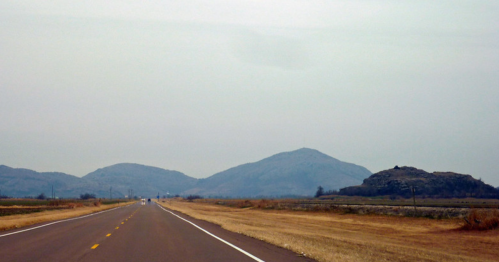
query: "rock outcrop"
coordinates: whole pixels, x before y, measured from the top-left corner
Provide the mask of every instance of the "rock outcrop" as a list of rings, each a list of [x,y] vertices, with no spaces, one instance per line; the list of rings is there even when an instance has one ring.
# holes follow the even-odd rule
[[[419,196],[438,197],[468,197],[491,198],[499,197],[498,190],[480,180],[474,179],[471,175],[467,175],[450,172],[437,172],[429,173],[423,170],[412,167],[397,167],[379,172],[372,175],[364,180],[362,185],[358,186],[347,187],[340,190],[341,195],[377,196],[380,195],[394,195],[408,197],[412,196],[411,188],[415,188],[415,194]]]

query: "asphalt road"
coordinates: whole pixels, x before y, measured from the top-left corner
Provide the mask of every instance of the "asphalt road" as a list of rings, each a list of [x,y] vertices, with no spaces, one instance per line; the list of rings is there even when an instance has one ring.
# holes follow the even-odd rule
[[[314,261],[307,258],[298,256],[292,252],[249,237],[227,231],[216,225],[189,217],[163,208],[154,203],[143,205],[137,204],[127,206],[80,218],[52,223],[47,223],[17,230],[4,231],[0,233],[0,262],[15,261],[116,261],[239,261],[243,262],[260,261]]]

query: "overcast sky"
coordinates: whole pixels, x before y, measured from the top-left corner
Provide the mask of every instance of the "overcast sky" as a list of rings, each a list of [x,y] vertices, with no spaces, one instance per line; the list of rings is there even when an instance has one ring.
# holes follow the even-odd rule
[[[316,149],[340,160],[364,166],[374,173],[395,166],[412,166],[429,171],[450,171],[468,174],[499,187],[499,1],[422,1],[333,1],[289,0],[133,1],[1,0],[0,5],[0,164],[43,171],[56,171],[82,176],[99,168],[122,162],[140,163],[182,172],[200,179],[239,164],[257,161],[277,153],[306,147]]]

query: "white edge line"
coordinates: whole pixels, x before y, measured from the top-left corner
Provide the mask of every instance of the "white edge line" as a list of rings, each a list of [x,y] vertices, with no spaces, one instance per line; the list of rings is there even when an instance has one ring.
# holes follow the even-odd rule
[[[202,228],[190,221],[183,218],[168,210],[167,210],[158,204],[159,207],[165,211],[170,213],[175,216],[189,223],[195,227],[211,236],[224,243],[237,250],[255,260],[259,262],[264,262],[264,261],[240,248],[232,244],[217,236]]]
[[[7,236],[24,232],[40,228],[55,224],[68,221],[80,219],[91,216],[95,215],[100,214],[114,210],[123,207],[117,207],[111,209],[95,213],[90,214],[83,216],[61,220],[53,222],[39,226],[14,232],[1,235],[0,236],[0,237],[4,237]]]

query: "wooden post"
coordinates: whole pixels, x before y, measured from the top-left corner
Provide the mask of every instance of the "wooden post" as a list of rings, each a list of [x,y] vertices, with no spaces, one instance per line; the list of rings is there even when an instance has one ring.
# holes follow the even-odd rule
[[[411,187],[412,194],[413,198],[414,214],[414,218],[416,215],[416,211],[417,213],[416,207],[415,192],[415,187]]]

